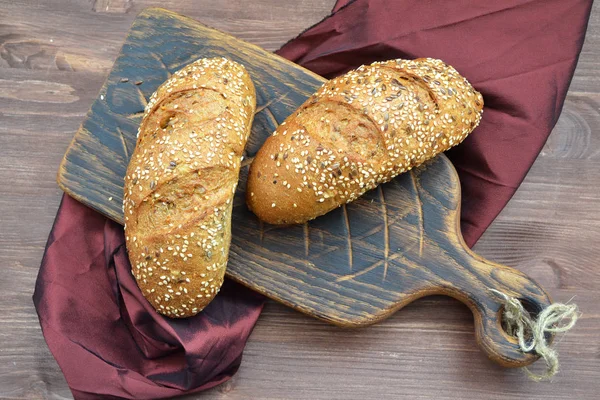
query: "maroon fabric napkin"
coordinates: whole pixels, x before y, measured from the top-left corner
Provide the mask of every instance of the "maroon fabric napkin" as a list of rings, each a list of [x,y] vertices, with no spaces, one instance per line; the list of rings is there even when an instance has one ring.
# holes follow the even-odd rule
[[[558,118],[583,41],[592,0],[501,1],[439,0],[339,0],[331,15],[284,46],[280,54],[326,77],[332,77],[364,63],[394,58],[437,57],[454,66],[483,94],[486,105],[482,124],[464,143],[449,154],[459,172],[463,188],[462,229],[468,244],[475,242],[511,197],[533,162]],[[158,315],[144,299],[131,275],[121,227],[65,195],[49,238],[36,285],[34,301],[45,338],[76,399],[138,398],[157,399],[205,390],[230,378],[240,365],[243,348],[262,308],[263,298],[228,280],[213,302],[198,316],[183,320],[172,320]]]
[[[440,58],[457,69],[484,96],[485,106],[481,125],[459,146],[447,153],[458,171],[462,187],[462,232],[468,245],[472,246],[511,198],[539,153],[559,117],[584,39],[592,0],[478,0],[339,0],[334,8],[336,12],[281,48],[279,54],[327,78],[331,78],[363,64],[378,60],[425,57]]]
[[[231,281],[226,281],[220,293],[198,317],[179,320],[169,319],[156,313],[140,292],[131,272],[124,242],[123,227],[65,195],[51,232],[36,285],[34,300],[46,341],[63,372],[76,399],[119,398],[165,398],[209,388],[227,380],[237,371],[241,361],[242,351],[262,308],[263,297]]]

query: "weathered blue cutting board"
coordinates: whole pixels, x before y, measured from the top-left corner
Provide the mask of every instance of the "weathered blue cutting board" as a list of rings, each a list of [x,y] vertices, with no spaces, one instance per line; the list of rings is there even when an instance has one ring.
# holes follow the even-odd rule
[[[531,279],[514,269],[489,262],[471,252],[465,245],[459,230],[460,184],[454,168],[445,156],[440,157],[368,193],[356,201],[304,225],[281,227],[263,225],[245,206],[244,195],[247,166],[243,168],[234,204],[233,237],[227,274],[230,278],[300,311],[341,326],[363,326],[382,320],[417,298],[432,294],[447,294],[469,305],[474,314],[478,342],[490,358],[506,366],[523,366],[535,361],[537,355],[521,353],[515,340],[505,334],[500,324],[501,302],[489,289],[495,289],[522,299],[536,310],[550,303],[548,295]],[[257,91],[257,109],[251,137],[246,149],[248,163],[268,135],[311,94],[323,83],[324,79],[278,56],[166,10],[148,9],[137,17],[107,80],[65,155],[59,171],[58,184],[70,195],[118,222],[122,222],[123,179],[130,156],[135,146],[136,133],[147,99],[170,74],[197,58],[223,56],[244,64],[253,78]]]

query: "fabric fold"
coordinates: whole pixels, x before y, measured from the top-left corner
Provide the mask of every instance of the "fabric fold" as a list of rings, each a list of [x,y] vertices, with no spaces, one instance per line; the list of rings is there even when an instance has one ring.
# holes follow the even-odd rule
[[[376,60],[427,57],[440,58],[453,66],[483,94],[485,105],[482,123],[462,144],[447,153],[459,173],[462,187],[462,232],[468,245],[473,245],[510,199],[526,175],[559,117],[584,39],[592,0],[575,0],[567,2],[560,0],[507,0],[494,2],[462,0],[450,2],[439,0],[430,1],[410,0],[391,1],[377,0],[342,0],[337,2],[332,15],[280,49],[279,54],[329,78]]]
[[[220,293],[201,315],[194,318],[175,320],[164,317],[155,312],[142,295],[131,273],[124,242],[123,228],[64,194],[54,226],[49,238],[33,297],[44,335],[76,398],[89,399],[110,396],[117,398],[165,398],[207,389],[229,379],[239,368],[243,349],[262,308],[263,297],[232,281],[226,281]]]

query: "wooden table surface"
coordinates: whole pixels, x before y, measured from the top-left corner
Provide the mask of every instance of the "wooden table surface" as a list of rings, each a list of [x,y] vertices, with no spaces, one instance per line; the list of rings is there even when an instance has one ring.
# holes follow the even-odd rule
[[[476,252],[492,260],[519,268],[541,283],[558,302],[574,299],[584,313],[575,329],[558,341],[562,370],[551,383],[533,384],[518,370],[506,370],[488,361],[476,346],[471,313],[457,301],[442,297],[423,298],[379,325],[357,330],[343,330],[312,319],[273,302],[268,302],[248,343],[241,368],[232,380],[205,393],[186,398],[276,399],[337,398],[342,399],[425,398],[448,399],[598,399],[600,384],[600,148],[600,6],[594,6],[583,51],[559,122],[517,194],[475,247]],[[104,81],[135,15],[145,7],[160,5],[264,47],[271,51],[330,13],[334,0],[219,0],[183,1],[93,0],[68,1],[0,0],[0,269],[0,399],[72,398],[71,393],[43,339],[31,298],[43,250],[62,194],[55,182],[56,170],[67,146]]]

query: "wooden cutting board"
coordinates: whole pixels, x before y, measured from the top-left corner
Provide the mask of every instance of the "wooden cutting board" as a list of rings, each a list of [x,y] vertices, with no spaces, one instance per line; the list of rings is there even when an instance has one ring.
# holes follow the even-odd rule
[[[503,365],[513,367],[526,365],[536,360],[537,355],[521,353],[515,340],[504,333],[500,321],[502,309],[501,299],[490,290],[495,289],[521,299],[534,311],[551,304],[547,293],[529,278],[517,270],[484,260],[466,247],[459,230],[460,183],[452,165],[444,155],[368,193],[356,201],[304,225],[281,227],[264,225],[245,207],[244,196],[247,165],[268,135],[326,80],[269,52],[202,25],[192,20],[162,9],[148,9],[137,17],[109,76],[66,153],[58,174],[58,183],[66,193],[122,224],[123,179],[130,156],[135,146],[136,133],[146,101],[159,85],[175,71],[198,58],[224,56],[244,64],[253,78],[257,91],[257,111],[246,153],[247,160],[234,202],[232,241],[227,276],[269,297],[305,313],[341,326],[364,326],[380,321],[419,297],[434,294],[445,294],[463,301],[473,311],[478,343],[488,356]]]

